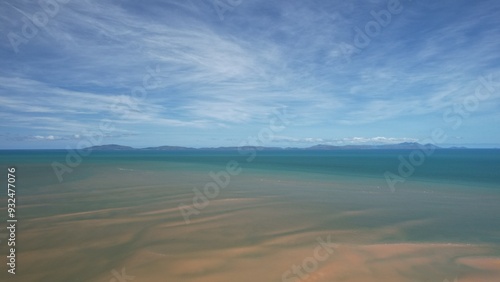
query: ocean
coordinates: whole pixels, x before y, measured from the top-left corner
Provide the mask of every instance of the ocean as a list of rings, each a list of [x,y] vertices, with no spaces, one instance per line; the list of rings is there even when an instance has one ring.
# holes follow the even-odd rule
[[[7,187],[7,167],[16,167],[17,273],[13,281],[132,281],[179,281],[446,281],[497,281],[500,275],[500,149],[449,149],[435,151],[428,155],[408,150],[366,150],[300,151],[272,150],[235,152],[211,150],[181,151],[92,151],[88,156],[62,150],[0,151],[0,182]],[[0,237],[1,254],[7,253],[6,242]],[[3,227],[7,218],[7,210],[3,209],[0,218]],[[0,202],[7,203],[6,193],[1,193]],[[0,278],[8,274],[3,263]]]

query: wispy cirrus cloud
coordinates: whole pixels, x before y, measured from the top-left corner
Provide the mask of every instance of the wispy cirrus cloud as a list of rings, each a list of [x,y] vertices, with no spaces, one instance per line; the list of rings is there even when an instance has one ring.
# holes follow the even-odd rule
[[[294,116],[293,126],[305,132],[299,138],[310,136],[328,137],[324,133],[332,128],[331,136],[366,136],[364,124],[377,129],[375,136],[400,136],[395,128],[408,127],[421,128],[442,122],[441,115],[443,110],[458,103],[474,91],[479,74],[500,74],[497,36],[500,30],[495,11],[500,10],[500,5],[494,1],[463,3],[420,1],[414,4],[402,0],[403,12],[393,16],[390,24],[359,53],[349,58],[339,46],[353,43],[356,27],[363,28],[367,22],[374,20],[370,12],[386,9],[386,1],[316,1],[312,2],[294,1],[280,2],[258,1],[245,2],[225,15],[222,23],[210,2],[151,1],[141,6],[132,1],[86,1],[67,3],[29,42],[19,45],[19,53],[14,53],[9,40],[0,41],[0,110],[5,122],[0,131],[35,136],[58,136],[65,131],[74,134],[95,128],[101,119],[112,120],[121,131],[154,136],[159,132],[172,132],[189,135],[193,131],[203,140],[212,140],[214,133],[243,138],[249,134],[240,128],[255,128],[266,124],[270,111],[279,106],[285,105]],[[22,36],[23,17],[39,11],[39,6],[24,0],[4,4],[0,13],[0,30],[4,35],[13,32]],[[132,88],[142,85],[144,75],[156,67],[160,71],[154,74],[159,84],[140,101],[130,99]],[[498,119],[499,97],[494,94],[479,110],[477,116],[488,116],[491,121]],[[461,132],[467,142],[494,142],[479,139],[475,130]],[[129,101],[121,108],[111,107],[117,101]],[[157,136],[142,141],[146,144],[159,142]],[[161,143],[169,143],[172,139],[165,137]]]

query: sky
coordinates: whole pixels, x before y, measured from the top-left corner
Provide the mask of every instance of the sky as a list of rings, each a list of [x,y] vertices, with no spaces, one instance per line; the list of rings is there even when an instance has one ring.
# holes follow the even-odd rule
[[[302,1],[219,0],[137,1],[128,0],[98,1],[43,0],[39,1],[5,0],[0,3],[0,149],[65,149],[112,143],[137,147],[168,145],[199,147],[251,145],[304,147],[320,144],[344,145],[412,142],[431,143],[441,146],[500,147],[500,1],[430,0]]]

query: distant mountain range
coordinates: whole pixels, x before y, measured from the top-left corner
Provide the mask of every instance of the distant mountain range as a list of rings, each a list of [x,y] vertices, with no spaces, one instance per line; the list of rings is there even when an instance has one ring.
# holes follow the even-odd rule
[[[378,145],[348,145],[340,146],[320,144],[305,148],[299,148],[289,147],[285,148],[277,147],[264,147],[258,146],[254,147],[250,146],[238,147],[219,147],[197,148],[177,146],[162,146],[156,147],[136,148],[114,144],[95,146],[89,147],[85,149],[107,151],[143,150],[153,151],[186,151],[203,150],[226,151],[243,150],[247,149],[268,150],[313,150],[317,151],[344,150],[356,150],[379,149],[418,149],[424,147],[428,149],[434,148],[435,149],[467,149],[464,147],[443,148],[430,144],[423,145],[415,142],[403,142],[405,143]]]

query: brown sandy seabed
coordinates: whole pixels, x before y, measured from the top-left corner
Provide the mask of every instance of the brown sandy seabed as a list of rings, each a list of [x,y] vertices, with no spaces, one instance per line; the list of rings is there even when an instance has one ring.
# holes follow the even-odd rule
[[[311,272],[287,280],[297,281],[437,281],[500,281],[499,245],[477,243],[405,242],[404,228],[427,225],[427,219],[402,221],[394,224],[364,229],[343,227],[342,222],[355,221],[358,217],[380,217],[379,209],[343,208],[332,212],[331,207],[335,205],[338,194],[341,202],[353,195],[392,195],[377,186],[351,186],[347,188],[345,183],[315,183],[319,197],[324,198],[323,192],[328,190],[332,201],[317,201],[313,198],[289,197],[286,189],[291,186],[305,188],[311,183],[265,178],[256,179],[243,175],[236,177],[226,189],[196,216],[192,216],[190,225],[185,223],[178,208],[179,203],[190,203],[193,195],[191,190],[194,185],[183,183],[182,179],[189,179],[199,187],[208,180],[205,174],[193,175],[180,173],[159,175],[146,171],[117,171],[87,179],[43,187],[41,195],[25,196],[20,199],[20,207],[27,215],[18,230],[18,264],[16,276],[5,275],[5,263],[1,267],[0,281],[102,281],[106,282],[139,281],[199,281],[212,282],[235,281],[282,281],[282,275],[294,265],[301,265],[305,259],[314,255],[318,237],[325,239],[330,235],[335,244],[334,251]],[[263,189],[247,193],[244,188],[257,183]],[[131,280],[119,279],[112,275],[123,271]],[[324,222],[339,222],[338,226],[324,227]],[[268,186],[274,186],[276,193],[264,189]],[[73,211],[67,207],[81,207]],[[144,179],[149,179],[148,185],[144,185]],[[2,245],[2,257],[5,249]]]

